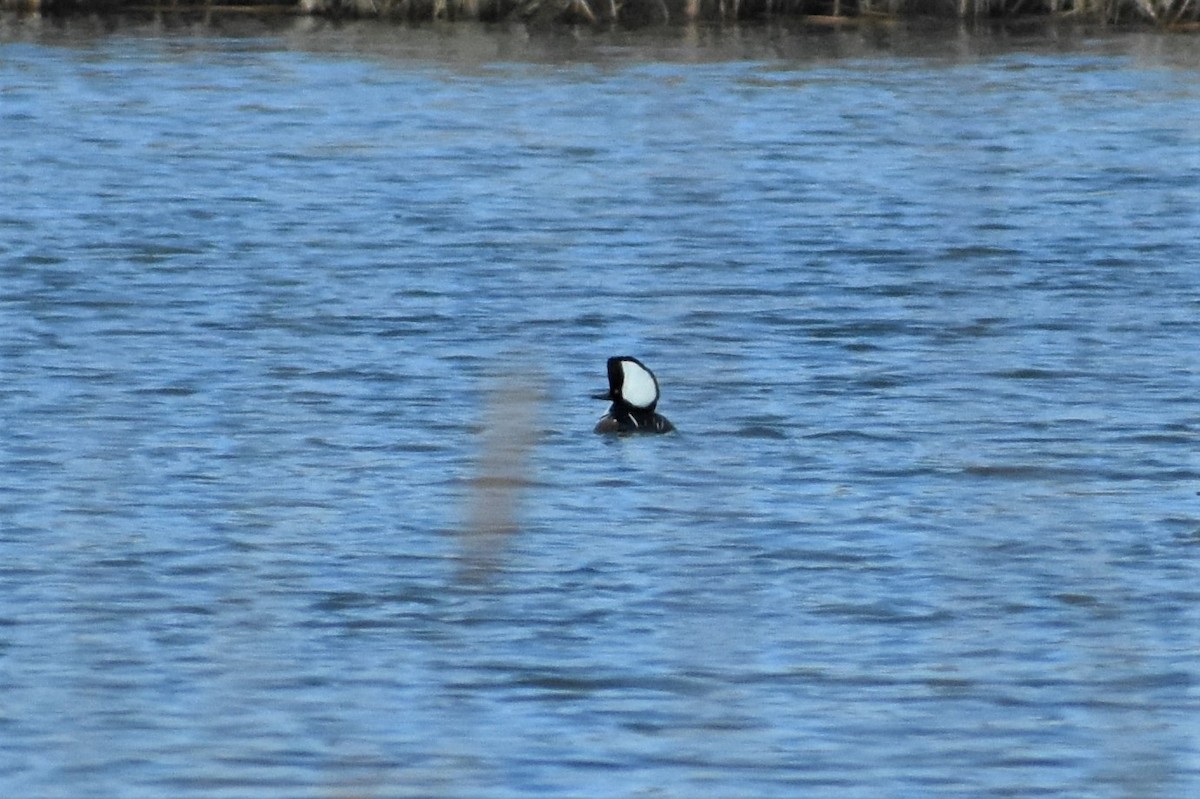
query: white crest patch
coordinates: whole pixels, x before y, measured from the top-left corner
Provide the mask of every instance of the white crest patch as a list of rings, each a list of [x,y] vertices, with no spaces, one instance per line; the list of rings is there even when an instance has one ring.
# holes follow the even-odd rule
[[[621,365],[624,377],[621,392],[623,399],[631,405],[638,408],[648,408],[655,404],[659,395],[657,384],[653,375],[643,367],[632,361],[622,360]]]

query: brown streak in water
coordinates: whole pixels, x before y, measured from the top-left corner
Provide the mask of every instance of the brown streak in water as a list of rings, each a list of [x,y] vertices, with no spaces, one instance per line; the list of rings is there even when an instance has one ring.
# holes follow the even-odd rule
[[[487,392],[475,474],[469,483],[466,501],[466,521],[460,536],[460,582],[478,582],[488,579],[500,567],[500,556],[507,541],[519,531],[519,503],[523,489],[529,484],[529,456],[536,437],[535,422],[542,398],[541,380],[525,374],[520,383],[511,378],[499,378]]]

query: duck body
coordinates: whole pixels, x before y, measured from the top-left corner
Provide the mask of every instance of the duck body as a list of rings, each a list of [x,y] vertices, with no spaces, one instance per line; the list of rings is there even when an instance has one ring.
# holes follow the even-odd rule
[[[657,413],[652,413],[648,415],[638,415],[618,410],[615,405],[612,409],[598,420],[594,432],[600,434],[654,433],[658,434],[670,432],[675,429],[672,423],[665,417]]]

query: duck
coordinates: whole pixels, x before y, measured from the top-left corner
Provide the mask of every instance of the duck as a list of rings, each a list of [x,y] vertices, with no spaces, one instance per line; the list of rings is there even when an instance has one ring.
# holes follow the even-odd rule
[[[652,371],[635,356],[611,356],[607,361],[608,391],[591,395],[596,399],[606,400],[612,403],[607,413],[599,419],[593,431],[598,434],[661,434],[674,431],[675,427],[670,421],[655,410],[660,397],[659,385]]]

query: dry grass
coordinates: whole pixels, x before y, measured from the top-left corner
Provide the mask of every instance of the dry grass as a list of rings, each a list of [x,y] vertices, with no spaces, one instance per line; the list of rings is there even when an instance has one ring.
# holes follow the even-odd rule
[[[0,9],[46,13],[115,12],[138,10],[231,10],[420,21],[439,20],[523,21],[591,25],[639,25],[694,21],[740,21],[788,17],[804,19],[815,25],[846,24],[915,16],[933,16],[966,18],[1065,17],[1117,23],[1139,22],[1182,29],[1200,29],[1200,0],[218,0],[1,0]]]
[[[479,19],[492,21],[512,18],[580,24],[661,23],[696,20],[735,21],[781,17],[806,17],[819,24],[919,15],[971,18],[1008,18],[1022,16],[1075,17],[1116,22],[1143,21],[1163,26],[1200,21],[1200,0],[298,0],[304,13],[408,19]]]

